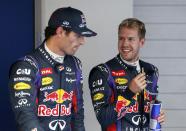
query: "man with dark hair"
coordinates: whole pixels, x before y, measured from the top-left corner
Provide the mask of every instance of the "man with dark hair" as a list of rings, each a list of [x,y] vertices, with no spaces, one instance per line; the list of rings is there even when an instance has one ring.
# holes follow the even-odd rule
[[[81,62],[77,57],[73,56],[78,49],[80,45],[84,44],[84,37],[89,37],[94,36],[97,34],[91,30],[87,28],[86,23],[85,17],[81,11],[70,7],[66,7],[64,8],[60,8],[54,11],[49,20],[48,25],[45,30],[45,39],[43,43],[35,50],[24,57],[15,62],[12,66],[10,70],[9,86],[10,90],[10,95],[12,107],[14,112],[18,128],[19,131],[71,131],[84,131],[84,116],[82,82]]]
[[[142,61],[139,54],[140,49],[144,46],[145,40],[145,35],[146,31],[144,23],[139,20],[135,18],[130,18],[121,22],[118,29],[118,46],[119,54],[115,57],[107,62],[99,65],[93,68],[90,73],[89,80],[89,86],[94,109],[98,120],[101,126],[103,131],[149,131],[149,115],[150,103],[156,100],[158,93],[158,88],[157,84],[158,76],[158,72],[157,68],[153,65],[149,63]],[[162,110],[158,118],[158,122],[162,123],[165,119],[165,115]]]

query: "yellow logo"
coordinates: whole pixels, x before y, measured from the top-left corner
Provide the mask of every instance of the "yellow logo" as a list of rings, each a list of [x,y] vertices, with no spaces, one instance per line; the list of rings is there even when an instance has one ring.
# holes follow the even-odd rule
[[[54,80],[50,77],[44,77],[46,78],[42,78],[42,85],[47,85],[52,83],[53,81]]]
[[[26,89],[30,89],[32,87],[28,84],[23,82],[20,82],[16,84],[15,83],[14,88],[15,90],[19,90]]]
[[[129,81],[127,79],[123,78],[118,78],[114,80],[116,81],[115,82],[119,84],[120,85],[125,84]]]
[[[94,101],[99,100],[105,96],[101,93],[98,93],[94,95],[93,98]]]

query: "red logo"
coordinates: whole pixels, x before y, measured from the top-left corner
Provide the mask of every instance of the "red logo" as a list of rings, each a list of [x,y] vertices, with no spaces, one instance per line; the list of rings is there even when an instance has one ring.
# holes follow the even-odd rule
[[[58,89],[57,91],[52,92],[48,94],[46,91],[45,96],[45,100],[44,98],[43,102],[51,101],[54,102],[54,101],[58,103],[63,103],[65,101],[70,100],[68,101],[72,100],[73,92],[72,90],[70,93],[69,93],[62,89]]]
[[[54,73],[52,72],[52,68],[42,68],[41,71],[41,75],[46,75]]]
[[[126,74],[124,70],[120,70],[116,71],[112,71],[112,76],[125,76]]]
[[[68,108],[66,105],[62,105],[56,104],[57,105],[53,108],[49,108],[45,105],[43,105],[43,104],[38,106],[38,116],[60,116],[58,115],[62,116],[67,115],[67,116],[71,114],[71,103],[70,103]]]

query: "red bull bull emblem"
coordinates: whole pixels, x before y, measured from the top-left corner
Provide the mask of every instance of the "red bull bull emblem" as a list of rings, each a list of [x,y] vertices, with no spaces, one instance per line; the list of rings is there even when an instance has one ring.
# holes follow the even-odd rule
[[[58,90],[48,94],[46,91],[45,96],[45,100],[44,98],[43,102],[51,101],[54,102],[55,101],[57,103],[62,103],[67,100],[70,100],[68,101],[72,100],[73,92],[72,90],[70,93],[69,93],[62,89],[58,89]]]
[[[126,99],[122,96],[118,96],[118,100],[116,104],[116,111],[120,114],[122,109],[125,108],[126,108],[126,105],[127,107],[130,103],[130,101]]]

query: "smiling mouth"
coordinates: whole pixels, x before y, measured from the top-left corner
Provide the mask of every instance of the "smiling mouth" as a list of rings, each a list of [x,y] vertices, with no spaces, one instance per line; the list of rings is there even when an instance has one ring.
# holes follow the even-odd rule
[[[129,49],[122,49],[123,54],[124,53],[128,53],[132,51]]]

